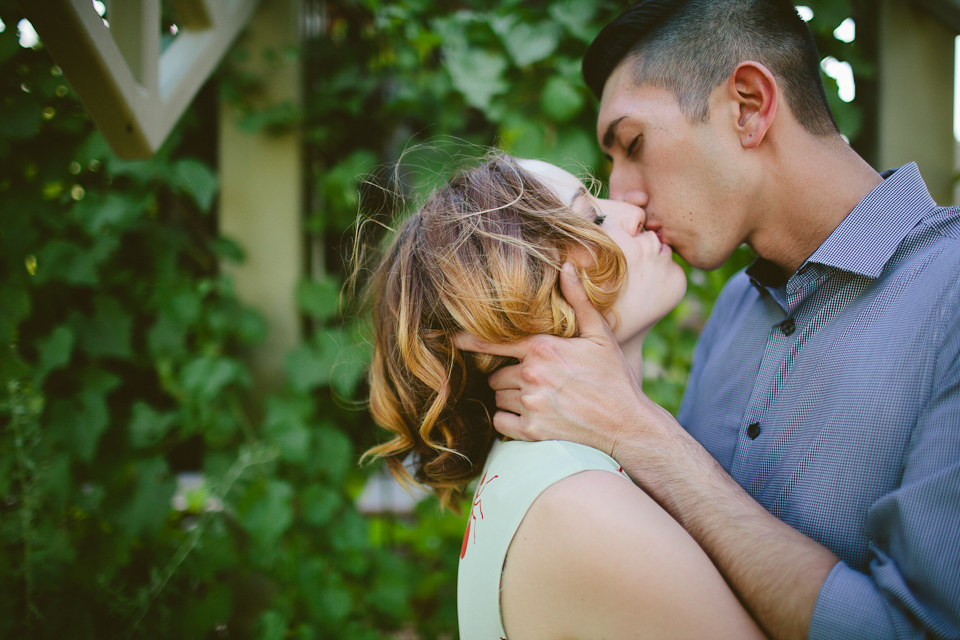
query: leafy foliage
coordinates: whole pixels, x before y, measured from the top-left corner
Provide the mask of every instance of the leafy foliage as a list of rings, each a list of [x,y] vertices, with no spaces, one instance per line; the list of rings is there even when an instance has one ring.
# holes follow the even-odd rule
[[[220,92],[243,108],[245,128],[285,131],[300,127],[312,172],[306,229],[321,269],[297,288],[297,300],[312,331],[308,339],[286,356],[287,383],[273,394],[257,394],[242,352],[265,335],[263,319],[240,303],[218,264],[243,259],[239,246],[216,233],[215,94],[207,88],[162,150],[151,161],[123,162],[111,154],[44,51],[20,48],[15,27],[22,16],[13,0],[0,2],[0,291],[0,637],[306,638],[455,637],[455,577],[462,521],[424,500],[411,518],[365,517],[353,505],[368,472],[356,466],[357,453],[377,437],[367,415],[349,406],[361,389],[367,347],[352,320],[342,318],[339,295],[350,229],[359,205],[389,206],[391,196],[376,187],[385,164],[400,159],[411,190],[441,179],[448,161],[409,149],[424,140],[472,154],[478,145],[498,144],[518,156],[542,158],[603,177],[606,171],[592,138],[596,104],[579,77],[579,60],[587,44],[620,3],[571,0],[542,3],[415,0],[330,0],[319,33],[299,51],[306,68],[308,94],[303,107],[257,104],[257,81],[229,63],[219,76]],[[717,273],[690,272],[688,298],[648,339],[645,385],[651,397],[674,411],[679,403],[696,335],[725,279],[751,259],[745,250]],[[841,19],[821,0],[816,9],[823,30]],[[292,52],[249,51],[240,46],[232,56],[286,56]],[[856,120],[841,114],[842,127]]]

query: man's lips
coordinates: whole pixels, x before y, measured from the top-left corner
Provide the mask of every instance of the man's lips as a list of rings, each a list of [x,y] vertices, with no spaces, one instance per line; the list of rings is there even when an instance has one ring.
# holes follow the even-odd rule
[[[662,228],[648,228],[647,231],[652,232],[656,237],[660,246],[659,248],[661,253],[665,252],[672,252],[672,246],[664,242],[663,233]]]

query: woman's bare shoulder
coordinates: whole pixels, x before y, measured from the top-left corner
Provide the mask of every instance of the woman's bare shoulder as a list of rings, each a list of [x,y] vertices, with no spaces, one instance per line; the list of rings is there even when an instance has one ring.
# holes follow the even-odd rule
[[[510,640],[616,638],[763,638],[705,554],[680,525],[643,491],[618,474],[593,469],[570,476],[550,486],[534,501],[511,542],[503,572],[501,602],[505,628]]]

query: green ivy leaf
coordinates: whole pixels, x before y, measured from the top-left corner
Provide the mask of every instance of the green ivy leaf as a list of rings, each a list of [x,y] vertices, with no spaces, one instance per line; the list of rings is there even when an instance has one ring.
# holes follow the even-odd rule
[[[443,48],[445,66],[450,74],[454,87],[461,93],[468,104],[484,112],[490,111],[492,98],[506,91],[509,86],[503,76],[509,65],[502,55],[477,49],[447,44]]]
[[[240,130],[247,133],[256,133],[262,131],[273,134],[282,134],[289,131],[297,125],[303,118],[302,110],[290,100],[267,108],[253,111],[244,116],[237,125]]]
[[[35,96],[19,91],[7,98],[10,102],[4,106],[3,116],[0,120],[0,138],[7,138],[17,140],[22,140],[30,138],[36,135],[42,121],[42,107]]]
[[[546,21],[538,24],[532,24],[525,22],[517,22],[507,29],[501,29],[499,33],[502,42],[518,67],[522,68],[534,63],[545,59],[555,52],[559,44],[561,33],[561,29],[559,25],[553,22]]]
[[[38,343],[39,361],[34,377],[34,386],[39,388],[48,374],[53,371],[60,368],[69,363],[74,348],[74,334],[68,326],[60,326],[53,330],[49,336]]]
[[[97,274],[95,257],[83,248],[73,243],[60,240],[54,240],[47,243],[37,254],[37,263],[36,280],[39,285],[51,281],[61,281],[75,285],[96,285],[99,279]]]
[[[266,322],[259,313],[251,309],[243,309],[235,314],[235,325],[236,335],[242,344],[247,345],[257,344],[266,336],[268,329]]]
[[[302,513],[305,521],[317,527],[322,527],[328,524],[341,503],[340,493],[329,487],[314,483],[305,488],[301,494]]]
[[[399,619],[407,618],[411,614],[408,601],[411,591],[409,586],[412,576],[404,575],[403,571],[396,571],[396,565],[393,571],[384,571],[379,573],[371,590],[366,594],[366,598],[373,607],[381,612]]]
[[[581,92],[567,80],[558,76],[553,76],[547,82],[542,93],[540,106],[543,112],[556,122],[566,122],[580,112],[584,105],[585,101]]]
[[[102,162],[113,157],[112,151],[106,141],[98,130],[94,129],[85,140],[77,149],[75,156],[78,162],[83,166],[89,166],[92,161]]]
[[[202,303],[202,294],[196,290],[183,290],[172,296],[167,302],[166,308],[170,310],[177,322],[187,326],[197,322],[200,316]]]
[[[229,238],[221,236],[212,241],[210,247],[221,259],[238,264],[242,263],[245,258],[245,254],[241,246],[235,241]]]
[[[583,167],[595,166],[599,161],[599,150],[593,136],[585,130],[575,129],[565,129],[559,132],[555,145],[546,148],[542,157],[549,162],[566,167],[575,174]]]
[[[281,458],[293,462],[302,462],[306,460],[310,452],[310,432],[307,427],[304,419],[302,403],[275,397],[270,397],[267,402],[267,410],[263,428],[263,432],[267,439],[278,448]],[[308,405],[305,410],[310,411]]]
[[[26,290],[9,282],[0,282],[0,344],[8,345],[15,339],[14,335],[17,325],[30,315],[31,305],[31,299]]]
[[[340,621],[346,619],[349,615],[353,608],[353,598],[349,591],[338,584],[334,584],[329,586],[323,591],[322,600],[324,610],[328,618],[334,621]]]
[[[326,385],[330,380],[332,361],[323,353],[308,342],[300,345],[287,355],[285,362],[285,367],[291,386],[298,391],[307,392],[319,386]]]
[[[147,160],[130,160],[122,159],[111,156],[109,160],[109,173],[115,177],[126,176],[143,187],[159,180],[165,182],[169,179],[166,166],[154,158]]]
[[[340,287],[339,281],[330,275],[321,280],[303,280],[298,283],[296,291],[297,302],[301,310],[318,320],[323,321],[335,317],[339,311]]]
[[[95,454],[98,443],[109,423],[109,411],[106,399],[107,394],[120,383],[119,378],[105,372],[94,370],[84,375],[84,390],[70,399],[58,399],[51,403],[49,424],[52,432],[70,445],[76,457],[83,462],[90,462]]]
[[[53,503],[62,506],[69,496],[72,488],[72,480],[70,471],[71,461],[69,455],[65,453],[60,453],[51,457],[47,463],[39,472],[40,481],[50,497]]]
[[[230,586],[223,584],[218,584],[212,576],[210,582],[203,593],[185,603],[182,615],[186,632],[183,637],[191,637],[202,638],[209,635],[209,631],[231,618],[233,594]]]
[[[338,345],[337,357],[330,376],[330,384],[333,390],[340,396],[346,398],[352,397],[359,383],[365,376],[372,357],[372,345],[367,341],[360,339],[342,347]]]
[[[810,0],[804,3],[810,6],[814,13],[814,17],[810,28],[825,27],[831,32],[844,20],[851,15],[851,9],[849,0]]]
[[[174,319],[168,314],[163,313],[158,318],[156,322],[147,333],[147,342],[151,355],[155,358],[168,354],[177,354],[183,350],[186,336],[186,326]]]
[[[322,426],[316,430],[314,435],[315,451],[311,461],[312,465],[311,471],[315,473],[321,473],[333,482],[339,481],[354,464],[352,444],[349,438],[340,430],[327,426]]]
[[[331,228],[342,229],[348,228],[355,221],[359,198],[358,186],[360,178],[376,166],[378,162],[377,156],[369,151],[362,149],[353,152],[322,175],[319,181],[319,185],[325,197],[327,206],[323,217],[319,218],[321,229]]]
[[[550,17],[557,23],[563,26],[569,33],[583,42],[591,42],[600,29],[594,26],[592,22],[597,9],[596,3],[592,0],[560,0],[550,3],[548,10]]]
[[[138,449],[154,446],[165,436],[176,421],[177,415],[173,412],[159,413],[148,404],[138,400],[133,406],[129,434],[131,446]]]
[[[333,528],[331,532],[331,541],[334,549],[340,552],[353,551],[364,548],[367,542],[368,534],[368,523],[356,510],[348,510],[343,513],[341,518],[333,524]]]
[[[509,153],[521,158],[541,158],[545,155],[546,141],[546,131],[543,123],[529,119],[517,114],[513,114],[505,119],[500,131],[503,147]]]
[[[91,319],[76,312],[71,312],[70,323],[76,334],[79,348],[94,357],[107,357],[126,358],[131,356],[131,335],[134,318],[124,310],[117,299],[104,295],[97,295],[94,300],[94,314]]]
[[[202,401],[210,400],[216,397],[228,384],[237,384],[248,387],[251,382],[246,369],[238,362],[232,359],[218,356],[205,355],[191,361],[184,366],[181,372],[181,385],[190,393]]]
[[[172,168],[175,184],[192,197],[202,212],[208,213],[219,188],[217,177],[204,162],[191,158],[186,158],[175,163]]]
[[[132,536],[155,533],[160,530],[171,510],[171,502],[176,486],[175,480],[169,476],[167,464],[161,457],[137,462],[135,469],[135,481],[132,497],[120,511],[117,520],[119,526]]]
[[[281,535],[285,532],[292,522],[293,518],[292,497],[294,492],[291,485],[285,481],[274,479],[268,479],[262,484],[255,485],[250,489],[254,499],[242,510],[240,521],[243,527],[264,547],[269,547],[275,544]]]
[[[264,613],[260,619],[260,630],[256,640],[284,640],[287,634],[288,624],[287,619],[279,612],[272,610]]]
[[[97,237],[107,229],[124,229],[132,222],[139,218],[148,208],[153,199],[153,195],[147,194],[139,197],[117,192],[110,192],[103,196],[93,193],[74,205],[71,210],[70,217],[81,225],[91,237]]]

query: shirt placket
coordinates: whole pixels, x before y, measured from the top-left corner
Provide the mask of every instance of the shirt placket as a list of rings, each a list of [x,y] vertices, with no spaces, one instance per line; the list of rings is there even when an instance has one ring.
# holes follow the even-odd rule
[[[808,273],[808,269],[803,269],[790,279],[784,287],[778,290],[765,290],[779,305],[772,313],[779,313],[768,333],[763,354],[753,388],[739,427],[734,455],[730,473],[748,492],[756,497],[766,480],[757,459],[766,456],[773,445],[772,438],[763,436],[765,429],[764,418],[771,404],[790,373],[790,354],[795,352],[798,341],[802,339],[805,319],[810,316],[811,310],[805,308],[804,303],[822,282],[824,278],[821,273]]]

